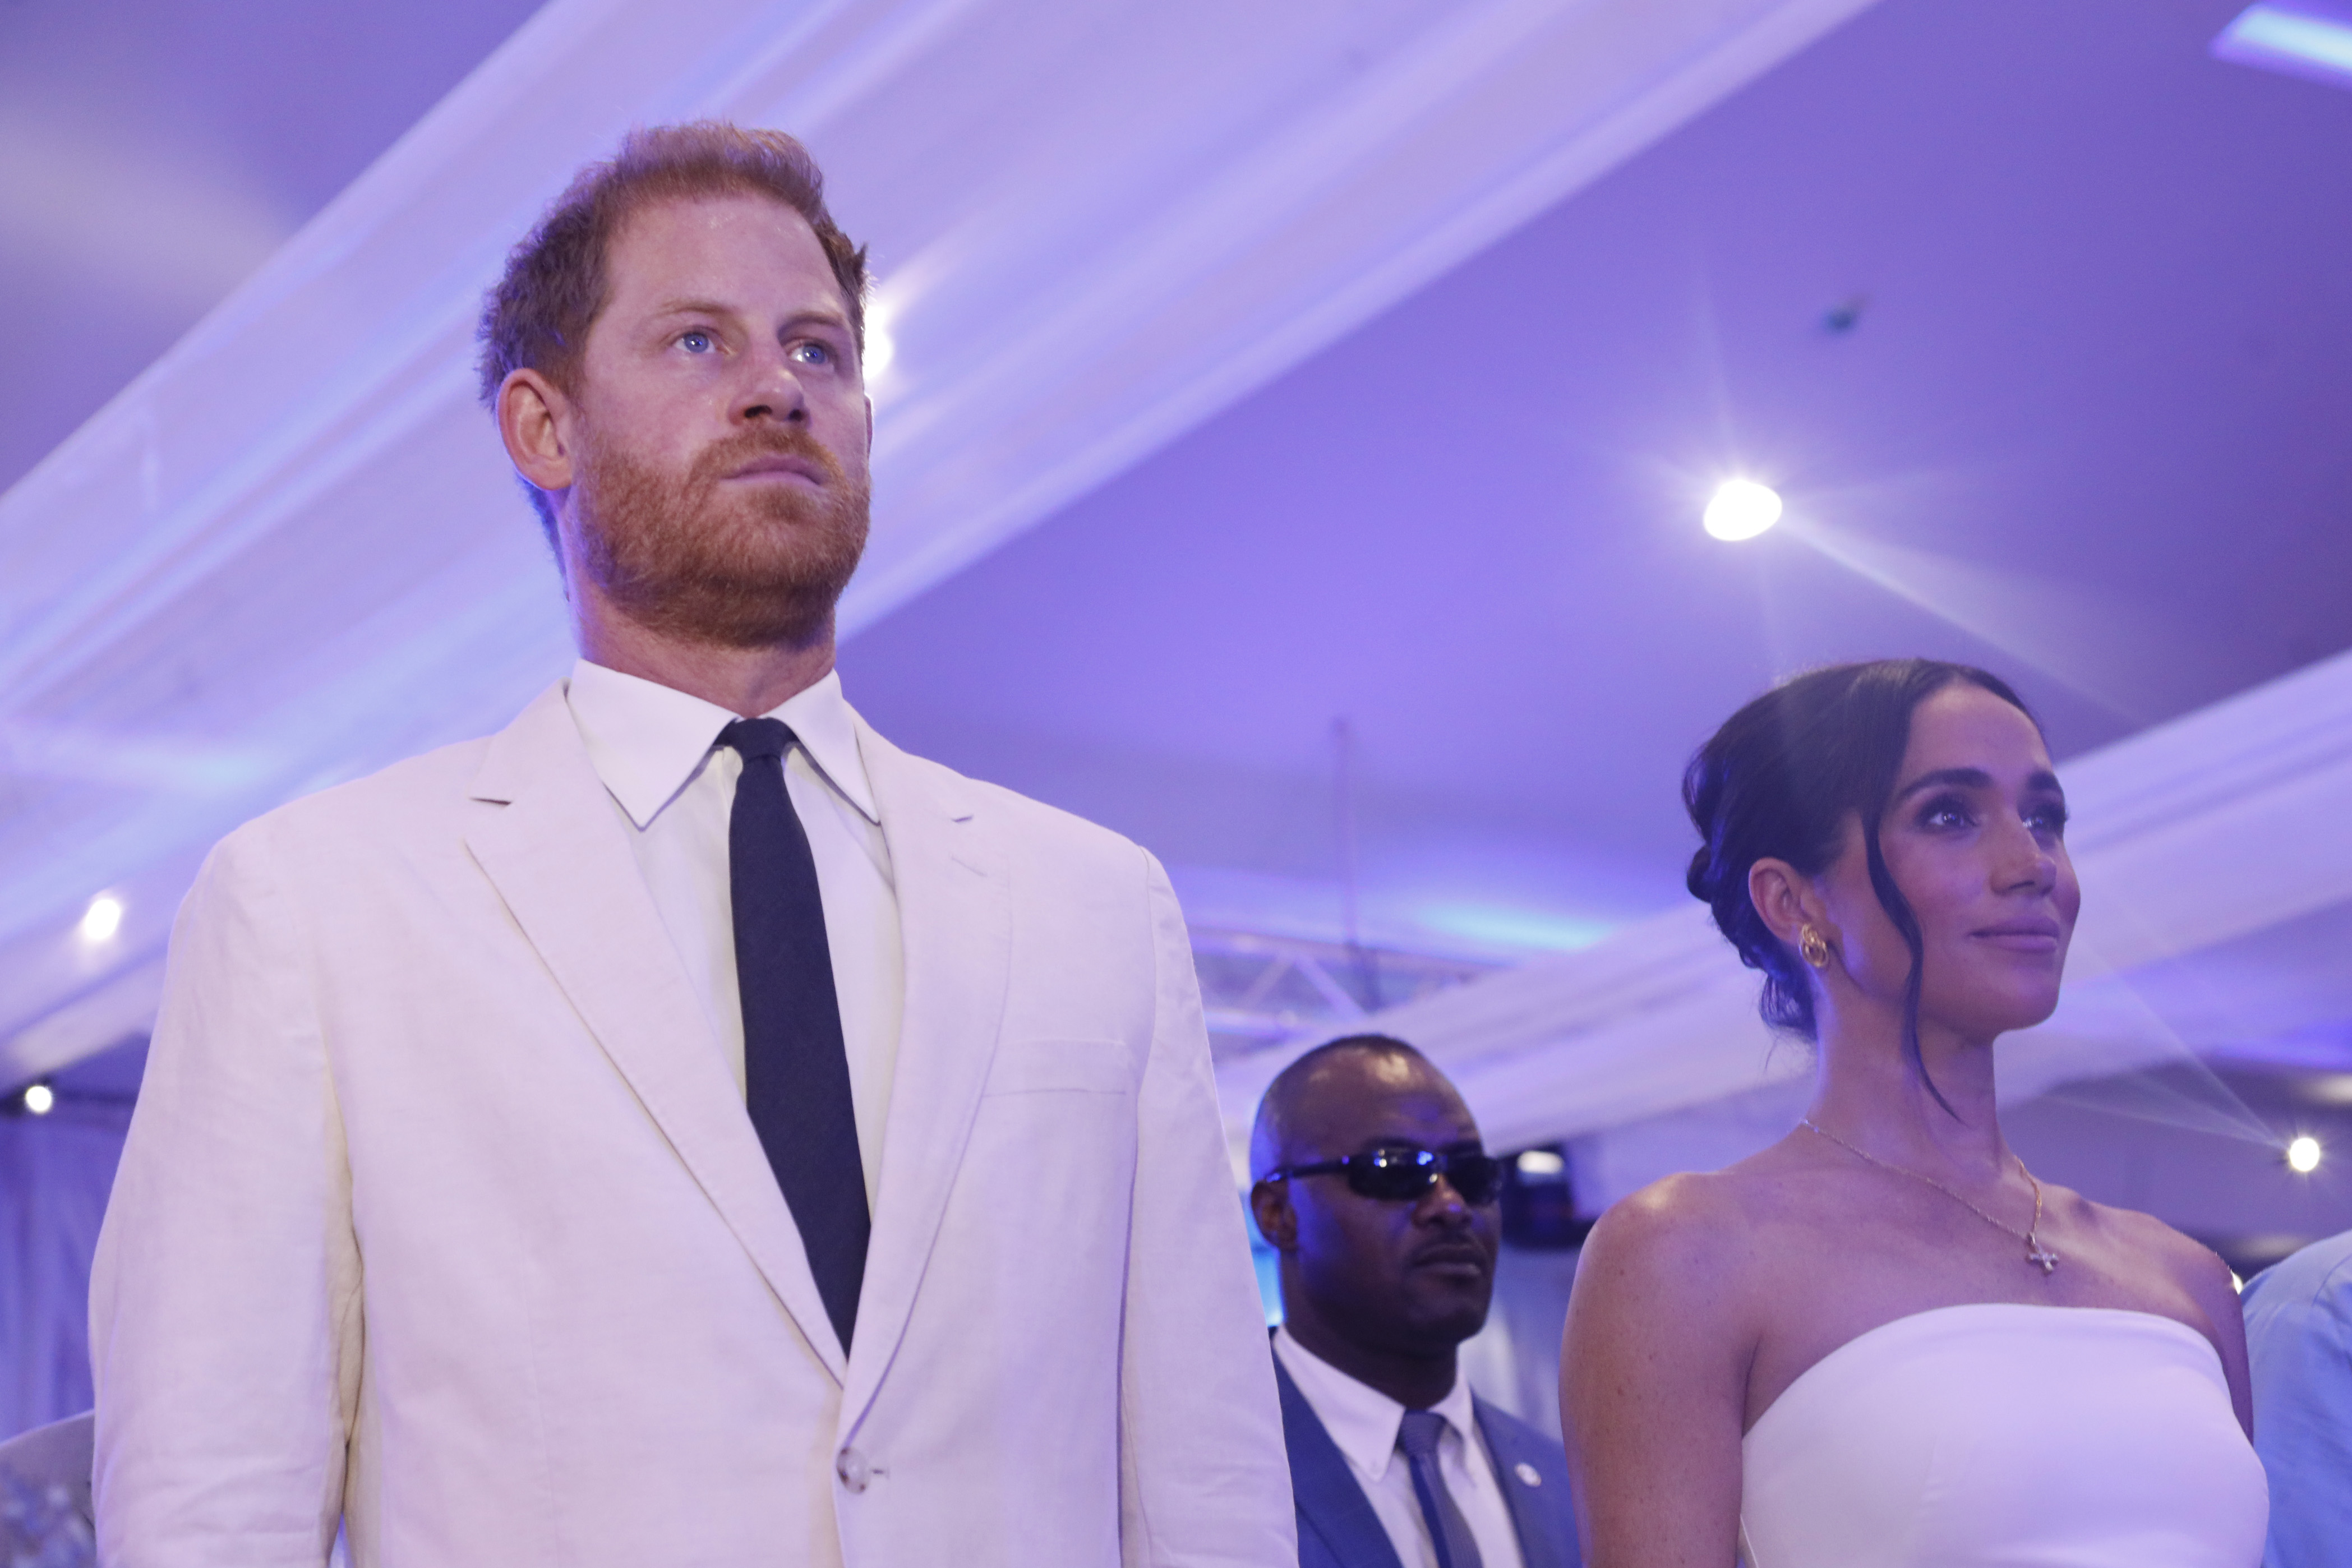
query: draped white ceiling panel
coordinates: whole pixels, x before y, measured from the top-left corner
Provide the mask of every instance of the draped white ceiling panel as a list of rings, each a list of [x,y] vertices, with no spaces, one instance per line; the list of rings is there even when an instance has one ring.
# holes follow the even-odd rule
[[[2109,1075],[2352,1016],[2352,654],[2346,654],[2062,765],[2084,903],[2061,1006],[2047,1025],[2008,1038],[2000,1048],[2001,1099],[2013,1102],[2072,1080]],[[1758,1019],[1759,976],[1743,967],[1696,900],[1584,949],[1481,978],[1381,1014],[1362,1026],[1396,1034],[1426,1050],[1461,1086],[1491,1146],[1507,1149],[1572,1138],[1725,1100],[1811,1070],[1808,1052],[1775,1039]],[[1248,1122],[1266,1082],[1307,1042],[1226,1062],[1219,1074],[1236,1162],[1244,1162]]]
[[[1607,169],[1869,3],[1864,0],[1206,0],[1182,7],[1106,6],[1040,0],[555,0],[160,363],[3,499],[0,517],[0,1079],[40,1072],[137,1028],[151,1012],[168,918],[205,846],[236,822],[287,797],[499,722],[567,659],[557,587],[470,385],[471,323],[503,253],[574,169],[637,123],[718,114],[799,132],[825,163],[844,225],[872,244],[895,360],[880,376],[874,547],[845,608],[854,631]],[[120,931],[87,942],[74,922],[101,890],[123,904]]]

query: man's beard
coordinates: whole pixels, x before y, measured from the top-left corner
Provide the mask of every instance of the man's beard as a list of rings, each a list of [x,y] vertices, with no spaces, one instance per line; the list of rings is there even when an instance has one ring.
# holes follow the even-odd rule
[[[804,646],[828,629],[835,605],[859,562],[867,534],[870,487],[863,476],[850,481],[831,452],[796,426],[750,428],[716,443],[698,455],[682,480],[593,440],[583,443],[574,495],[582,571],[617,611],[646,629],[681,641],[729,647]],[[770,454],[803,458],[821,467],[828,482],[815,491],[787,480],[753,481],[722,489],[722,479],[749,462]]]

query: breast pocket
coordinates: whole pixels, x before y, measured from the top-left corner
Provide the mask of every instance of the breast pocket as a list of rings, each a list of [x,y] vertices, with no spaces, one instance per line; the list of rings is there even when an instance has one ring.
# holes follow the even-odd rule
[[[982,1090],[987,1097],[1056,1093],[1132,1094],[1137,1087],[1133,1055],[1121,1041],[1028,1039],[1001,1041]]]

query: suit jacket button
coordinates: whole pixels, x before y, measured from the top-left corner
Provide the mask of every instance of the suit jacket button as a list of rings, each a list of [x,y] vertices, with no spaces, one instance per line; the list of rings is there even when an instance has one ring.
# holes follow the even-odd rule
[[[1535,1467],[1529,1463],[1522,1461],[1516,1465],[1514,1473],[1520,1481],[1529,1487],[1539,1487],[1542,1483],[1542,1478]]]
[[[836,1473],[844,1487],[852,1493],[862,1493],[868,1486],[872,1472],[866,1458],[853,1447],[842,1450],[836,1460]]]

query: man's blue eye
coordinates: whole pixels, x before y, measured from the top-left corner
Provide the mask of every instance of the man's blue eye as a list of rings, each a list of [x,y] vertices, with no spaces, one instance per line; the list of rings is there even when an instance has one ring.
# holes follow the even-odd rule
[[[700,331],[693,331],[683,334],[679,341],[680,345],[690,353],[698,353],[705,352],[712,346],[712,340],[709,333]]]
[[[814,356],[812,363],[829,363],[833,358],[831,352],[824,343],[805,342],[796,346],[794,353],[801,356]]]

